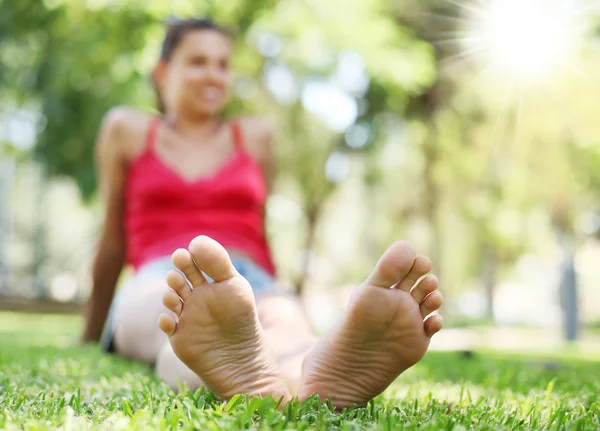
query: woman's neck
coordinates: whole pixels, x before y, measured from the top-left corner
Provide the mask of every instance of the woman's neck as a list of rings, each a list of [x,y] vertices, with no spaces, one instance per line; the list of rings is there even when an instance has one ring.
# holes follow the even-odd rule
[[[220,118],[215,116],[208,116],[174,115],[165,114],[165,120],[169,126],[180,135],[184,137],[190,137],[196,140],[212,135],[218,129],[221,124]]]

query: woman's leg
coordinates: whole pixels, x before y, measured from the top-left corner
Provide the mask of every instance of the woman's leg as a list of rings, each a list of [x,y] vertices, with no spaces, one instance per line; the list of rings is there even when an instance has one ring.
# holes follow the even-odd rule
[[[278,286],[273,277],[247,258],[243,256],[229,253],[233,264],[237,270],[249,283],[254,293],[258,317],[260,323],[263,330],[265,341],[279,367],[285,381],[292,395],[296,395],[300,386],[302,365],[304,355],[314,344],[316,340],[307,316],[304,311],[303,307],[296,295],[284,293]]]
[[[169,342],[166,341],[158,355],[155,368],[156,370],[156,375],[174,390],[177,390],[180,385],[184,385],[191,389],[195,389],[203,386],[203,384],[199,377],[184,364],[175,354]]]
[[[114,344],[116,352],[122,356],[150,364],[154,364],[159,353],[167,340],[166,336],[157,327],[158,316],[167,310],[162,303],[162,298],[169,289],[164,280],[159,277],[155,279],[129,288],[123,295],[115,311]]]
[[[273,353],[286,383],[292,395],[297,395],[301,384],[303,360],[307,352],[317,341],[308,319],[299,300],[292,295],[278,294],[266,294],[257,296],[257,307],[259,319],[264,331],[266,342]]]
[[[116,310],[114,340],[116,352],[125,357],[156,365],[156,374],[175,390],[181,382],[191,388],[199,387],[202,383],[200,378],[186,366],[175,354],[166,336],[157,326],[158,316],[162,313],[168,312],[163,303],[164,294],[170,290],[164,279],[159,278],[134,287],[135,292],[127,292]],[[265,341],[273,353],[290,390],[295,396],[300,385],[302,360],[306,352],[316,341],[307,319],[298,300],[293,296],[267,293],[259,295],[256,302],[259,320],[264,330]]]
[[[382,391],[401,373],[419,360],[426,351],[431,336],[442,328],[441,316],[430,315],[442,305],[442,295],[437,291],[438,281],[434,276],[426,276],[432,264],[426,257],[418,256],[408,244],[399,242],[390,247],[379,261],[369,279],[356,290],[344,318],[317,343],[298,303],[293,299],[275,295],[260,296],[256,302],[249,284],[234,267],[226,251],[216,242],[206,237],[197,237],[190,245],[189,250],[179,250],[174,256],[175,266],[182,272],[172,271],[167,278],[168,287],[161,281],[150,285],[119,306],[115,341],[118,351],[127,356],[153,363],[159,356],[157,373],[173,387],[179,380],[191,387],[201,384],[197,376],[219,397],[226,399],[237,393],[288,399],[297,393],[301,381],[299,396],[303,399],[315,393],[324,398],[331,397],[337,408],[353,405],[362,405]],[[158,317],[159,328],[167,335],[176,357],[169,348],[164,346],[165,338],[154,330],[157,315],[163,308],[161,302],[169,309]],[[211,277],[215,283],[207,283],[203,273]]]
[[[135,292],[127,292],[120,302],[116,310],[114,337],[114,345],[117,353],[125,357],[155,365],[157,376],[167,383],[171,388],[175,389],[181,384],[187,385],[191,389],[199,387],[203,384],[198,376],[194,373],[174,354],[167,337],[157,326],[158,316],[162,313],[169,312],[162,302],[164,294],[170,290],[163,278],[158,278],[135,287]]]
[[[288,399],[295,391],[287,390],[281,368],[286,369],[287,383],[294,387],[301,363],[302,377],[299,398],[304,399],[316,393],[324,400],[330,397],[338,409],[353,405],[363,405],[388,387],[398,375],[420,360],[426,351],[431,337],[442,328],[441,316],[430,314],[440,308],[442,301],[436,277],[427,274],[432,264],[425,256],[417,256],[413,248],[405,242],[396,242],[384,254],[367,280],[355,291],[343,318],[310,349],[313,339],[304,319],[295,315],[294,301],[266,297],[259,299],[260,313],[249,284],[234,267],[228,254],[219,244],[207,237],[197,237],[190,245],[189,250],[178,250],[174,256],[174,262],[194,288],[190,288],[181,272],[171,272],[166,280],[173,291],[165,293],[164,304],[176,315],[162,314],[159,319],[160,328],[168,335],[173,349],[188,367],[196,373],[217,396],[226,399],[237,393]],[[202,271],[216,282],[207,284]]]

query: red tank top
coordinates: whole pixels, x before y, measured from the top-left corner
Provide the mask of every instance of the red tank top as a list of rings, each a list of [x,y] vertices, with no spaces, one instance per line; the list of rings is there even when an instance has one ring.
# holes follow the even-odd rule
[[[130,164],[127,175],[125,190],[125,223],[127,247],[127,261],[136,269],[153,259],[169,256],[178,248],[187,248],[191,240],[198,235],[206,235],[216,240],[230,251],[244,254],[274,276],[275,270],[264,229],[264,211],[267,192],[260,167],[245,150],[241,130],[237,122],[229,123],[235,145],[235,152],[216,172],[189,182],[162,162],[155,150],[159,118],[150,122],[145,151]]]

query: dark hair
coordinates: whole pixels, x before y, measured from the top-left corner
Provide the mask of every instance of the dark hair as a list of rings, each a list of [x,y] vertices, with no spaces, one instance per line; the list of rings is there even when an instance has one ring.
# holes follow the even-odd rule
[[[200,18],[180,19],[171,17],[167,21],[166,33],[161,47],[160,56],[160,61],[168,62],[186,34],[192,31],[203,30],[213,30],[233,39],[233,33],[224,27],[217,24],[208,18]],[[161,113],[165,114],[165,108],[163,100],[155,80],[152,79],[157,99],[157,108]]]

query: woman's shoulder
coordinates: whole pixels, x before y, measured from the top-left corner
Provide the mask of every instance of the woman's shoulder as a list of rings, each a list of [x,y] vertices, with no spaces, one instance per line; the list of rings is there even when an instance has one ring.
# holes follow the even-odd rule
[[[124,106],[118,106],[113,108],[112,108],[105,114],[103,122],[105,127],[113,129],[117,132],[130,135],[140,133],[145,134],[150,123],[156,116],[150,113],[132,107]]]
[[[146,145],[146,139],[151,122],[156,118],[156,115],[128,106],[118,106],[109,110],[104,117],[102,127],[105,132],[112,137],[111,141],[118,145],[126,158],[130,159],[134,158],[143,151]]]
[[[270,145],[272,138],[272,128],[269,122],[265,118],[259,117],[242,116],[234,119],[240,126],[245,143],[251,151],[252,148],[259,149],[266,145]]]
[[[270,177],[275,161],[275,153],[274,149],[272,127],[266,119],[258,117],[239,117],[235,119],[240,126],[246,150],[259,164]]]

